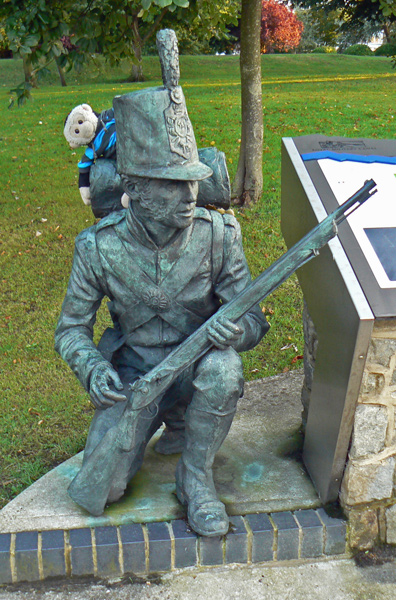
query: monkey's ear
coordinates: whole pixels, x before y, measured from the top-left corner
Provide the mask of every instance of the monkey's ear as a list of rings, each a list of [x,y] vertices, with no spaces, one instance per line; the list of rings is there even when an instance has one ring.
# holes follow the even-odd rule
[[[90,112],[92,112],[92,109],[90,105],[86,104],[82,104],[81,107],[84,110]]]

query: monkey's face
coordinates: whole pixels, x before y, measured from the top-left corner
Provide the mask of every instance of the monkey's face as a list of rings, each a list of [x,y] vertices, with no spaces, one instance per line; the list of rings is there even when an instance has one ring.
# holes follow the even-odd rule
[[[71,111],[66,120],[64,130],[64,135],[70,146],[73,149],[89,144],[94,139],[98,122],[98,118],[88,104],[83,104],[76,107]]]

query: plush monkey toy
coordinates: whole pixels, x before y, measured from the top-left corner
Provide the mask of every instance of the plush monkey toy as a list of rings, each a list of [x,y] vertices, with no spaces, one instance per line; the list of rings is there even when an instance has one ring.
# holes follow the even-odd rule
[[[88,147],[78,164],[79,172],[79,190],[84,204],[91,205],[91,198],[89,174],[91,167],[96,159],[100,157],[112,159],[116,159],[116,128],[113,109],[105,110],[100,113],[95,112],[89,104],[82,104],[77,106],[70,112],[65,121],[64,130],[64,135],[71,148],[74,149],[87,145]],[[122,199],[123,205],[128,203],[128,197],[125,193]]]

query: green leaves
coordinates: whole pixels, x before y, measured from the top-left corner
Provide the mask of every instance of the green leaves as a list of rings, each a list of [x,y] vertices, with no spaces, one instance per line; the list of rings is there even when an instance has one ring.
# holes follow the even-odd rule
[[[380,8],[384,16],[387,17],[396,16],[396,1],[394,0],[379,0],[379,2]]]
[[[58,41],[54,42],[51,47],[52,54],[56,57],[58,57],[62,54],[63,50],[63,47],[62,42]]]
[[[154,5],[159,6],[157,7],[164,8],[169,7],[173,11],[176,7],[183,8],[189,8],[189,0],[142,0],[141,5],[143,10],[147,11]],[[140,12],[138,16],[143,16]]]
[[[221,39],[228,36],[226,25],[235,21],[239,10],[240,0],[192,0],[77,0],[9,0],[0,4],[0,14],[10,46],[15,54],[29,59],[35,74],[49,61],[54,60],[67,71],[73,66],[77,71],[92,54],[101,53],[114,65],[124,58],[141,65],[142,50],[152,41],[159,27],[174,27],[182,45],[184,41],[187,52],[193,48],[208,48],[209,38]]]
[[[359,38],[359,32],[370,26],[378,25],[377,32],[381,32],[383,27],[393,21],[396,16],[396,0],[297,0],[295,4],[298,7],[304,8],[318,14],[324,19],[334,11],[338,11],[340,19],[337,29],[339,34],[345,32],[352,31],[356,31],[356,43],[367,41],[364,35]]]
[[[32,35],[28,35],[24,40],[24,45],[31,47],[32,47],[36,46],[39,42],[40,38],[40,36],[36,34]]]
[[[25,82],[10,90],[12,95],[9,102],[8,107],[10,110],[14,105],[16,99],[18,107],[22,106],[27,100],[31,98],[31,90],[33,86],[29,82]],[[15,93],[16,98],[12,97]]]

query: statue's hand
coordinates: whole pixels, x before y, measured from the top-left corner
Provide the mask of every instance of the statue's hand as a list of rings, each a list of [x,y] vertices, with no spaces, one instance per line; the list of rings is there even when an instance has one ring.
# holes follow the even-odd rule
[[[85,205],[91,205],[91,198],[90,187],[80,187],[79,189],[81,197]]]
[[[218,316],[208,328],[208,339],[217,348],[222,350],[226,349],[230,346],[234,346],[244,332],[242,327],[233,323],[231,320],[224,316]]]
[[[118,374],[110,364],[105,364],[101,363],[95,367],[91,375],[90,384],[90,392],[91,400],[95,407],[99,409],[104,409],[115,404],[115,402],[122,402],[127,400],[126,396],[110,388],[111,384],[116,390],[120,391],[124,388]]]

